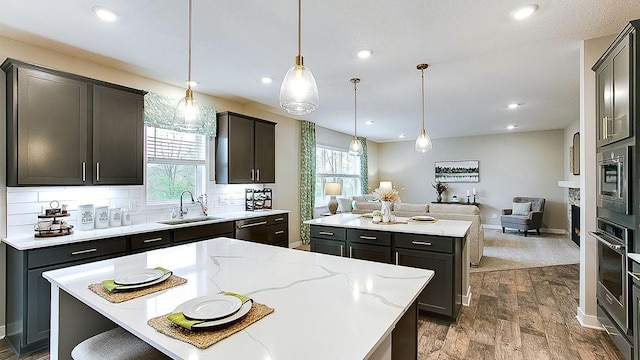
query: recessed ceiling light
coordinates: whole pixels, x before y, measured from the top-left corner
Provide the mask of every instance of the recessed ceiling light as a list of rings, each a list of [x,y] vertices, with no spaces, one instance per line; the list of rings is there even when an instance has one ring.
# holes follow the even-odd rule
[[[272,83],[273,79],[273,78],[268,76],[264,76],[261,78],[261,82],[264,84],[268,84]]]
[[[509,104],[506,106],[510,109],[515,109],[519,107],[521,105],[517,103],[512,103],[510,104]]]
[[[185,81],[185,83],[191,87],[195,87],[199,85],[199,82],[192,80],[190,81]]]
[[[364,59],[368,58],[373,54],[373,50],[369,49],[364,49],[359,51],[358,50],[357,56],[362,59]]]
[[[116,21],[119,17],[119,15],[114,11],[108,8],[103,7],[99,6],[94,6],[91,10],[97,17],[104,21],[108,22],[112,22]]]
[[[507,128],[508,130],[512,130],[518,127],[517,125],[508,125]]]
[[[527,18],[534,14],[538,9],[540,7],[536,4],[529,4],[517,9],[516,10],[512,12],[512,17],[517,20],[522,20]]]
[[[365,124],[368,125],[372,125],[373,123],[373,121],[372,120],[369,120],[365,121]]]
[[[404,138],[407,136],[405,134],[401,134],[400,136],[399,134],[399,138]]]

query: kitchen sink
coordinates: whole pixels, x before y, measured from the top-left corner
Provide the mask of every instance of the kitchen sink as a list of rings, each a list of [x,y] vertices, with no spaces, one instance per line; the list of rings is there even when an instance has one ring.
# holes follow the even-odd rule
[[[225,218],[217,217],[213,217],[209,216],[207,217],[200,217],[184,219],[162,221],[160,221],[158,223],[170,225],[177,225],[190,223],[215,220],[221,220]]]

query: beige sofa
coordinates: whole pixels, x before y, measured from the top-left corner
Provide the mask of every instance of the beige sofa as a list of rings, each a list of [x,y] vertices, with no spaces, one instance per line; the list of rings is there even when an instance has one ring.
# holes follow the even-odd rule
[[[428,215],[440,219],[471,221],[472,224],[469,230],[467,241],[471,266],[477,267],[483,255],[484,232],[479,208],[473,205],[453,204],[422,204],[394,203],[392,206],[392,214],[399,217],[408,217],[420,215]],[[355,201],[353,205],[352,213],[359,214],[369,213],[375,210],[380,210],[381,206],[381,202],[361,202]]]

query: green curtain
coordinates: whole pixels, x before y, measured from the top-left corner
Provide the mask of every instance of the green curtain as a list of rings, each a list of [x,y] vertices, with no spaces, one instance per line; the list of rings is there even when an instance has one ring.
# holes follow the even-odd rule
[[[361,191],[363,195],[369,193],[368,176],[368,159],[367,142],[366,138],[362,137],[358,137],[358,139],[361,143],[362,147],[362,152],[360,164],[360,169]]]
[[[300,232],[302,244],[310,244],[310,226],[307,224],[303,224],[304,221],[312,219],[314,207],[316,171],[316,143],[315,124],[307,121],[301,121],[301,139],[300,170],[301,174],[300,181]]]
[[[144,122],[147,126],[183,132],[185,130],[178,127],[173,123],[174,113],[180,99],[176,99],[151,92],[144,96]],[[213,106],[201,105],[201,109],[203,113],[204,122],[204,126],[195,132],[197,133],[211,137],[216,137],[216,110]]]

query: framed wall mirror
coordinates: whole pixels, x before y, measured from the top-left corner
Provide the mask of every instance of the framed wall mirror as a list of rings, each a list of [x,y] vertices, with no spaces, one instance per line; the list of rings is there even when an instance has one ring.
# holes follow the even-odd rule
[[[580,136],[579,132],[577,132],[573,135],[572,156],[572,171],[573,175],[579,175],[580,173]]]

